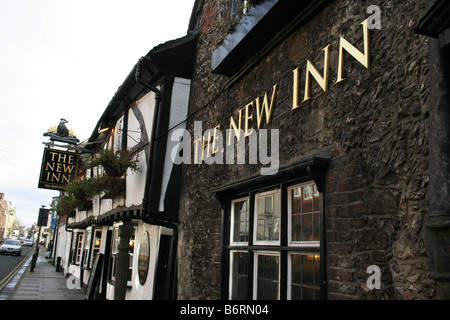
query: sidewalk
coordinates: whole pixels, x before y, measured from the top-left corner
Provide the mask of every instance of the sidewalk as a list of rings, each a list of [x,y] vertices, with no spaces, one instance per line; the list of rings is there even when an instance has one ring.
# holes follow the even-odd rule
[[[56,272],[56,267],[45,258],[45,249],[41,247],[39,251],[39,255],[35,265],[34,272],[30,272],[30,267],[32,255],[8,286],[14,286],[8,294],[7,300],[85,300],[83,289],[69,289],[67,286],[67,279],[62,272]]]

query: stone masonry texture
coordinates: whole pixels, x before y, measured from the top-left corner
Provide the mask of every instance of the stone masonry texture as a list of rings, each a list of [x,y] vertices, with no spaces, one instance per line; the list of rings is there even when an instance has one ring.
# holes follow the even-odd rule
[[[323,150],[332,150],[332,158],[326,174],[325,205],[327,292],[329,299],[434,299],[435,285],[429,274],[423,223],[427,211],[429,87],[428,79],[429,65],[427,37],[415,34],[414,29],[426,11],[425,1],[336,0],[327,5],[320,13],[294,31],[241,77],[235,80],[211,72],[211,54],[230,31],[231,19],[231,1],[206,0],[204,5],[191,93],[188,127],[193,135],[193,121],[202,121],[203,130],[216,127],[228,128],[230,116],[238,117],[237,111],[257,97],[263,97],[266,91],[270,98],[274,84],[279,85],[271,123],[262,127],[280,129],[280,167]],[[192,165],[185,165],[180,218],[182,223],[180,233],[178,294],[180,299],[219,299],[221,290],[222,214],[221,205],[211,192],[211,188],[258,174],[258,165]],[[369,16],[365,8],[377,4],[381,10],[381,30],[370,30],[370,68],[366,69],[354,59],[347,56],[345,60],[345,80],[336,84],[340,36],[362,49],[363,35],[360,23]],[[311,99],[292,111],[292,71],[300,66],[300,92],[302,98],[307,59],[312,61],[322,73],[323,65],[323,48],[330,44],[330,78],[328,92],[324,91],[311,79]],[[375,264],[382,268],[381,290],[369,290],[366,285],[368,266]]]

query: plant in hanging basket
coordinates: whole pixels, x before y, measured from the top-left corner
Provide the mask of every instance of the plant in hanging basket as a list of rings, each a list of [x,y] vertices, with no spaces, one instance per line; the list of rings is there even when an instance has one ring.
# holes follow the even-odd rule
[[[66,185],[65,190],[65,196],[59,201],[63,200],[62,205],[77,208],[81,210],[86,210],[92,207],[92,200],[95,195],[99,193],[99,184],[96,178],[84,179],[86,178],[82,178],[73,181]]]
[[[97,182],[95,178],[82,178],[73,181],[66,185],[65,190],[67,194],[72,195],[76,200],[81,201],[88,200],[92,200],[93,196],[98,192],[98,186]]]
[[[67,216],[71,217],[75,215],[75,210],[77,207],[78,202],[77,201],[73,196],[66,194],[62,196],[61,196],[57,204],[56,209],[57,213],[61,216]]]
[[[121,150],[115,152],[109,149],[104,149],[100,151],[96,157],[91,159],[89,166],[93,167],[101,165],[104,169],[107,175],[114,177],[121,177],[125,175],[129,168],[135,172],[139,170],[138,160],[137,157],[128,150]]]
[[[103,199],[111,199],[123,194],[125,191],[126,186],[125,183],[125,179],[121,177],[113,177],[108,175],[104,175],[104,176],[97,178],[98,185],[100,190],[104,192]]]

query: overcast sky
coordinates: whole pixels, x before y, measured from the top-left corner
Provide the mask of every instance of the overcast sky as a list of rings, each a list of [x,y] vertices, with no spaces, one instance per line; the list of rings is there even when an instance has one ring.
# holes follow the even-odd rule
[[[52,126],[59,124],[60,117],[69,120],[67,127],[73,130],[80,141],[88,139],[100,117],[114,94],[141,56],[145,55],[156,45],[186,35],[194,0],[22,0],[0,0],[0,193],[5,193],[5,198],[16,208],[17,216],[27,227],[36,221],[40,205],[50,205],[53,196],[58,196],[60,192],[37,188],[44,147],[43,143],[49,140],[42,135]]]

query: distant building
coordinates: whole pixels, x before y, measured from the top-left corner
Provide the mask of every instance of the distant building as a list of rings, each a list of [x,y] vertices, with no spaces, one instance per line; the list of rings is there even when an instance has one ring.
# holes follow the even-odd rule
[[[5,199],[5,195],[4,193],[0,193],[0,239],[7,238],[13,236],[13,233],[12,233],[14,225],[16,211],[11,202]]]

